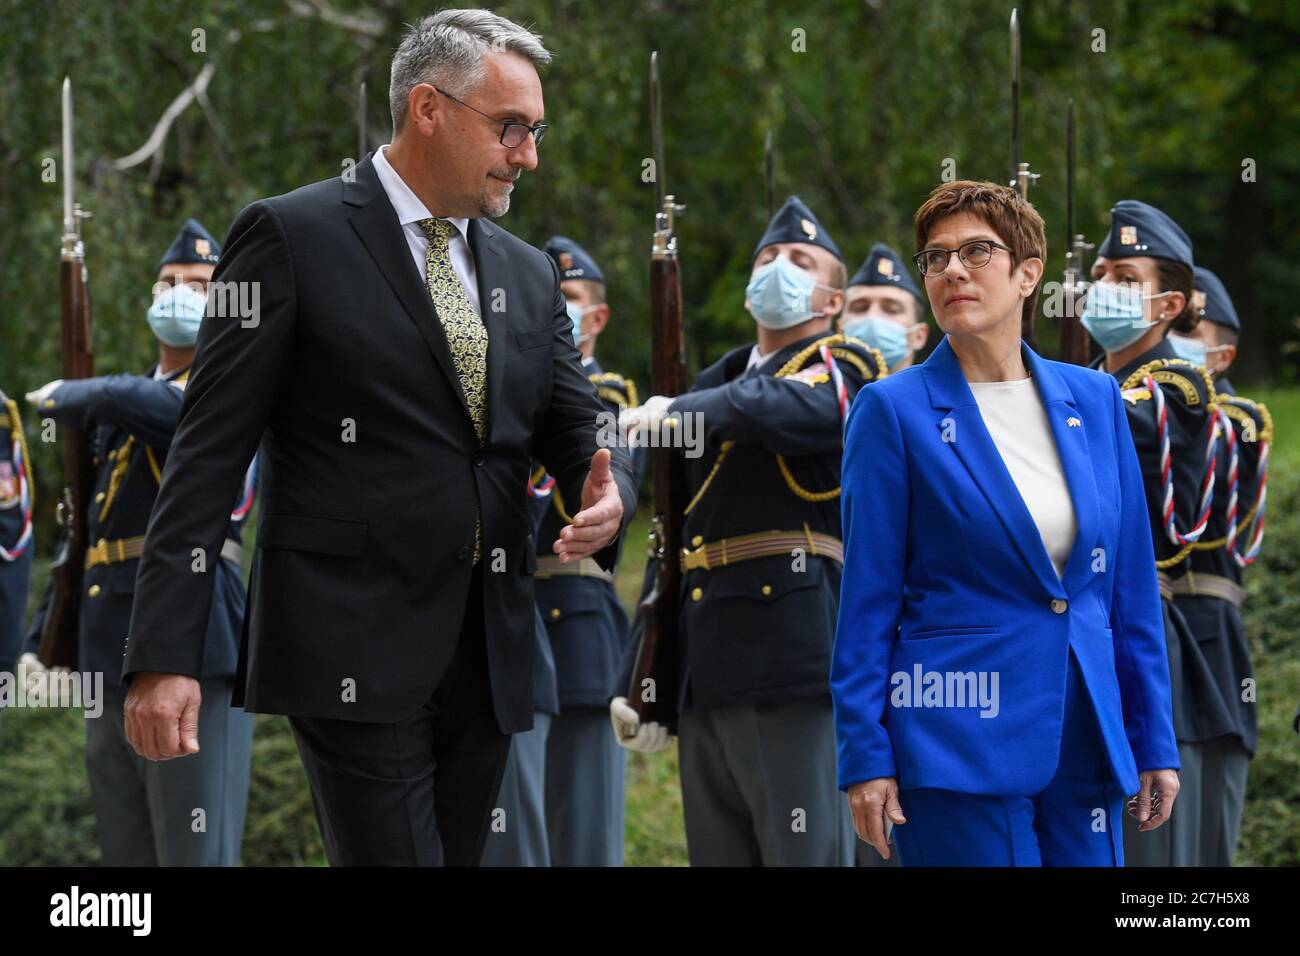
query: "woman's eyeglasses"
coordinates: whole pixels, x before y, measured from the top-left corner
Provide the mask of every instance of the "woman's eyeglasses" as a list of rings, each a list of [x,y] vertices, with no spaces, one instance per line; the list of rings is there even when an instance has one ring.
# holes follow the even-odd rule
[[[971,240],[952,250],[937,248],[924,250],[914,256],[913,260],[922,276],[926,277],[942,275],[950,261],[952,254],[956,253],[962,264],[971,269],[978,269],[987,265],[991,259],[995,249],[1001,249],[1009,253],[1013,252],[1009,247],[990,240]]]

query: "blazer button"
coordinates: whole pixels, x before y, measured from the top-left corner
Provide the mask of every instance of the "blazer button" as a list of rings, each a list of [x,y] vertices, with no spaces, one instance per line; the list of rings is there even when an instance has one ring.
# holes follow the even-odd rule
[[[691,546],[696,548],[700,547],[703,543],[703,538],[699,535],[695,535],[691,540]]]
[[[702,588],[697,587],[692,590],[691,594],[692,600],[697,602],[701,600],[703,595]]]
[[[466,560],[470,555],[471,551],[468,546],[461,546],[457,552],[457,558],[462,561]]]
[[[1054,614],[1063,614],[1068,608],[1068,603],[1066,600],[1060,598],[1051,600],[1050,607]]]
[[[561,610],[558,608],[552,608],[550,612],[550,618],[553,620],[558,620],[561,616]]]
[[[88,590],[88,595],[93,598],[98,596],[101,592],[101,587],[97,584],[91,586]]]

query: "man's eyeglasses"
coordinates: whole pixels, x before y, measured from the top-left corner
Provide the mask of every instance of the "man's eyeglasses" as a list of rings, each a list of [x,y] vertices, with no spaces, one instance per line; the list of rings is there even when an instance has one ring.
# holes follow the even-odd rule
[[[443,90],[435,86],[437,91],[458,104],[476,112],[493,122],[503,124],[499,142],[508,148],[514,148],[522,145],[528,134],[532,134],[535,145],[540,145],[549,127],[545,124],[530,125],[511,121],[500,121],[462,101]]]
[[[1013,252],[1009,247],[990,240],[971,240],[952,250],[938,248],[924,250],[913,257],[914,262],[923,277],[942,275],[949,263],[953,253],[957,254],[962,264],[971,269],[978,269],[987,265],[991,259],[995,249],[1001,249],[1009,253]]]

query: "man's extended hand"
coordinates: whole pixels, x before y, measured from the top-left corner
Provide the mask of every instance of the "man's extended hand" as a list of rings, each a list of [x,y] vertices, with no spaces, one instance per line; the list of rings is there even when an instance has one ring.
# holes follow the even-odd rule
[[[143,672],[136,675],[131,683],[124,706],[125,729],[129,742],[137,754],[155,761],[164,760],[199,752],[198,729],[201,695],[200,682],[189,676],[166,673]]]
[[[564,564],[593,555],[610,542],[620,529],[623,515],[623,505],[618,486],[613,477],[610,466],[611,456],[609,449],[601,448],[593,456],[590,470],[583,486],[581,498],[582,510],[573,516],[572,523],[563,528],[553,545],[553,550]]]

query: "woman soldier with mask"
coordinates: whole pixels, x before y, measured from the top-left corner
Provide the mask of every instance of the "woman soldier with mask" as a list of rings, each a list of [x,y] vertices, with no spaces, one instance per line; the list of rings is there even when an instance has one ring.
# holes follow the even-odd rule
[[[1207,370],[1179,358],[1168,337],[1192,332],[1200,318],[1193,306],[1193,247],[1185,232],[1164,212],[1143,202],[1123,199],[1113,207],[1110,230],[1094,263],[1081,322],[1106,352],[1096,364],[1119,380],[1143,473],[1158,569],[1168,575],[1185,563],[1196,543],[1206,535],[1213,497],[1217,453],[1222,453],[1214,388]],[[1129,866],[1197,865],[1204,807],[1201,801],[1203,764],[1215,741],[1235,732],[1236,722],[1231,701],[1225,701],[1211,668],[1181,609],[1174,604],[1167,585],[1161,587],[1175,729],[1181,766],[1178,811],[1167,826],[1146,833],[1136,824],[1136,804],[1125,818],[1125,858]]]

